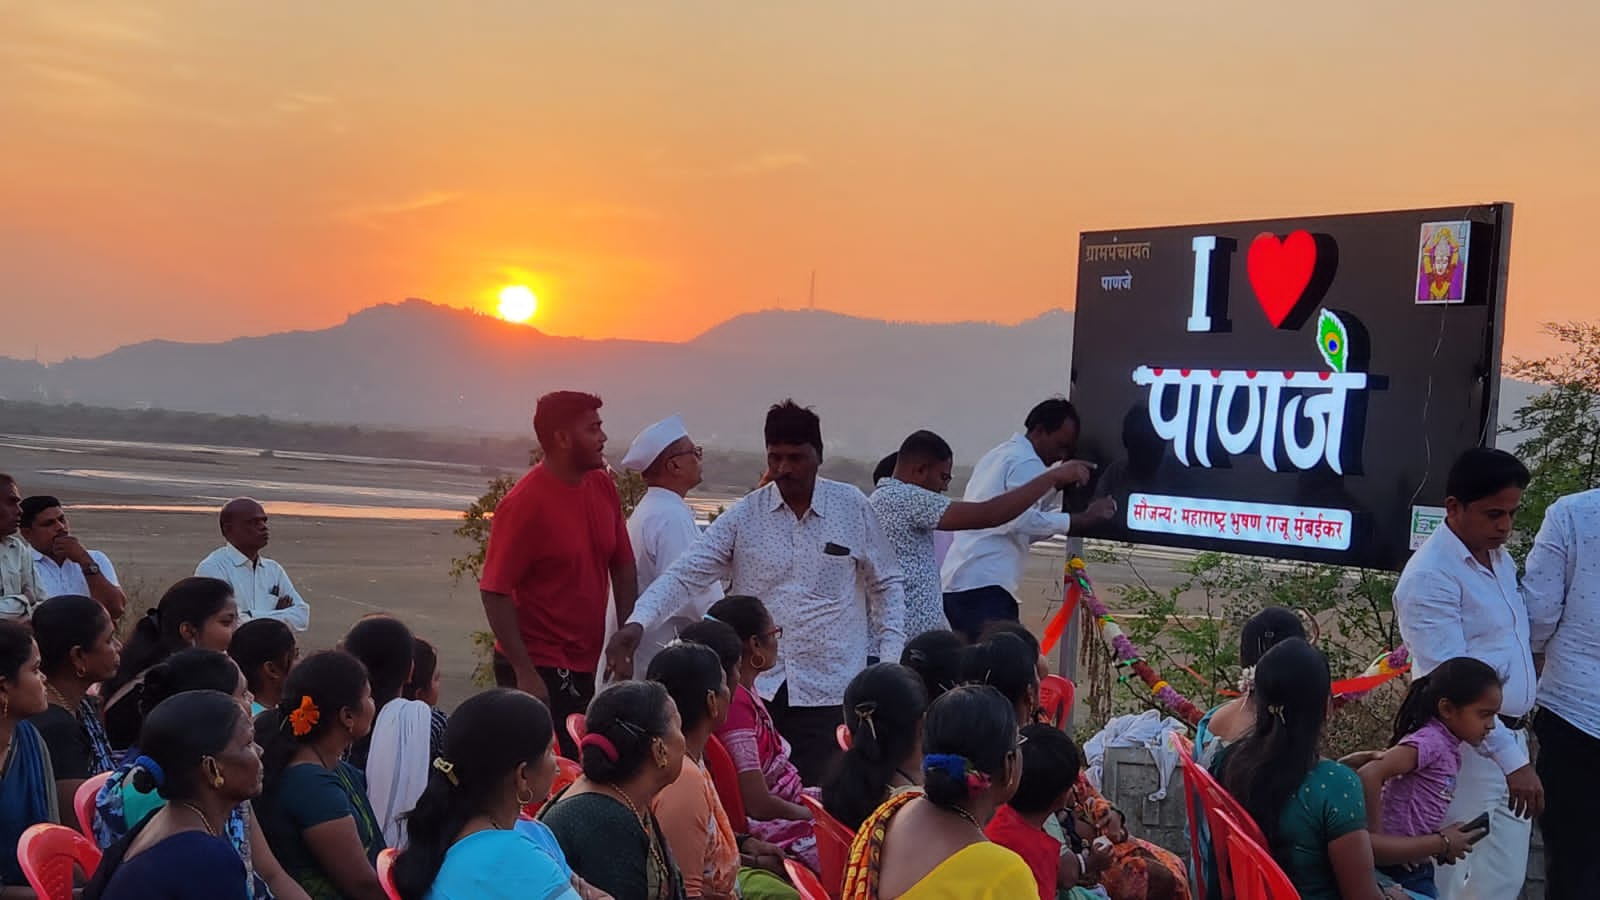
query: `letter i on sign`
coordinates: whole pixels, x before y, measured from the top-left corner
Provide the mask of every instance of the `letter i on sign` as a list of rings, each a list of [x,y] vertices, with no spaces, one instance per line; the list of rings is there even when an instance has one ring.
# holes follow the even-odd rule
[[[1195,256],[1195,264],[1191,315],[1187,321],[1187,331],[1192,332],[1210,332],[1214,330],[1214,323],[1210,313],[1210,275],[1211,259],[1217,244],[1217,238],[1213,236],[1198,236],[1193,239],[1192,245]]]

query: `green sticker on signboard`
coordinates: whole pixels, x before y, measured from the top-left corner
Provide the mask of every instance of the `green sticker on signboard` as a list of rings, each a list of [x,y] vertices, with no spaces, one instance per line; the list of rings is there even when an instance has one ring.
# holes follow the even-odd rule
[[[1446,512],[1444,508],[1428,506],[1413,506],[1411,512],[1410,539],[1410,549],[1415,551],[1443,524]]]

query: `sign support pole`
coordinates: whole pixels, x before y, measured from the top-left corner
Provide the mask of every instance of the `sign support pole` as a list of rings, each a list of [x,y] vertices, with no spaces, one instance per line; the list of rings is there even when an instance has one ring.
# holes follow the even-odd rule
[[[1082,611],[1083,607],[1081,603],[1069,620],[1058,646],[1056,666],[1057,673],[1077,684],[1078,660]],[[1068,537],[1066,544],[1063,570],[1067,560],[1083,554],[1082,538]],[[1069,707],[1063,725],[1063,730],[1070,735],[1075,723],[1075,710]]]

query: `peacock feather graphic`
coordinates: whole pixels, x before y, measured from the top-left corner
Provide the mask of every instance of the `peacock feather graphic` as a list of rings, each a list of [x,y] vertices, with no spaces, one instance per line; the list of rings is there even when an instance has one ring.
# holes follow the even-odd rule
[[[1337,315],[1323,308],[1320,312],[1317,331],[1319,351],[1329,367],[1338,373],[1346,373],[1348,361],[1348,332],[1346,327]]]

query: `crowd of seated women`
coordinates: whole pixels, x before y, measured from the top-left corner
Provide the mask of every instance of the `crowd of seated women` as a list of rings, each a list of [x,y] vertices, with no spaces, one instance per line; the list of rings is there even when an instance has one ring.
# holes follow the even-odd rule
[[[1036,720],[1043,663],[1034,637],[1015,624],[994,626],[973,646],[952,632],[927,632],[908,643],[900,662],[872,665],[850,681],[841,712],[847,747],[822,785],[804,784],[753,682],[776,663],[781,633],[758,598],[727,597],[654,657],[643,679],[610,685],[588,707],[578,774],[558,781],[556,723],[538,699],[502,688],[470,696],[448,717],[437,710],[437,654],[397,619],[377,614],[358,621],[334,649],[302,655],[290,630],[272,619],[237,625],[237,609],[225,582],[188,577],[134,624],[125,648],[101,605],[85,597],[53,597],[38,608],[30,627],[0,623],[0,898],[32,896],[14,848],[28,826],[52,822],[93,835],[103,859],[81,886],[85,898],[386,898],[525,898],[643,900],[796,898],[789,872],[796,864],[821,875],[813,807],[856,833],[838,889],[851,900],[952,897],[1189,900],[1188,862],[1129,834],[1124,818],[1083,779],[1084,757],[1068,735]],[[1245,629],[1249,689],[1203,721],[1196,749],[1257,821],[1304,897],[1400,897],[1376,870],[1439,856],[1425,839],[1369,834],[1355,771],[1315,754],[1329,705],[1327,666],[1291,613],[1267,609]],[[731,761],[737,780],[713,779],[710,751]],[[79,821],[73,798],[93,778],[87,821]],[[379,857],[392,847],[392,886],[379,879]]]

